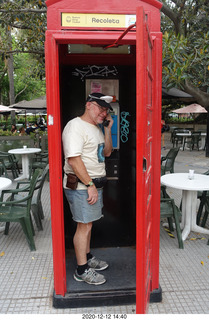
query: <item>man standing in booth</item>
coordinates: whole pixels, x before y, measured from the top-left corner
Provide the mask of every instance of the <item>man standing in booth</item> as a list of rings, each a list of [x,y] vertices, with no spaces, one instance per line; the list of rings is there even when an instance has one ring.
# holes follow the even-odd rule
[[[83,281],[89,284],[99,285],[105,283],[105,276],[95,271],[100,271],[104,270],[109,266],[106,262],[100,260],[91,254],[90,247],[92,225],[94,221],[98,220],[102,217],[103,197],[103,187],[106,181],[105,158],[111,155],[112,149],[112,145],[111,128],[113,124],[113,120],[109,112],[112,108],[110,104],[113,98],[100,93],[90,93],[87,99],[84,114],[69,121],[65,127],[62,136],[64,153],[65,157],[63,186],[65,194],[69,203],[72,214],[73,220],[77,222],[77,228],[73,240],[77,263],[77,267],[74,274],[74,279],[78,281]],[[101,128],[100,124],[104,125],[104,135]]]

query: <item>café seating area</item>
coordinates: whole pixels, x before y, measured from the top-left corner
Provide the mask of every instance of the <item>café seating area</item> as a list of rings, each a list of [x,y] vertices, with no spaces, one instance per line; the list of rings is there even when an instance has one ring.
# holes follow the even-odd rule
[[[161,218],[167,217],[169,223],[165,223],[162,225],[167,225],[168,231],[174,231],[172,217],[175,222],[175,228],[177,233],[179,244],[179,248],[183,248],[183,242],[185,242],[191,232],[198,232],[206,236],[209,236],[209,231],[206,226],[209,213],[209,185],[208,170],[202,173],[194,170],[187,170],[188,164],[188,153],[191,149],[185,149],[187,152],[187,156],[185,159],[185,171],[179,172],[176,166],[179,156],[184,154],[179,152],[180,147],[176,148],[172,148],[171,145],[172,141],[166,142],[171,148],[167,150],[162,151],[161,158]],[[181,199],[178,206],[173,198],[173,193],[176,190],[181,192]],[[199,147],[196,152],[200,152]],[[166,166],[167,161],[168,162],[167,169]],[[171,194],[166,190],[170,190]],[[178,222],[177,219],[177,214],[178,216]]]
[[[44,219],[44,212],[42,202],[42,191],[44,183],[48,175],[49,168],[48,163],[48,153],[45,149],[43,152],[40,148],[27,147],[26,145],[21,148],[13,149],[7,151],[0,151],[0,231],[6,235],[8,239],[11,237],[10,224],[14,224],[18,222],[21,226],[27,242],[31,251],[35,251],[36,247],[34,239],[35,233],[43,230],[42,220]],[[21,158],[17,159],[16,155],[20,155]]]
[[[187,149],[191,151],[195,149],[199,151],[200,150],[205,150],[205,146],[206,132],[205,130],[195,130],[192,128],[186,128],[186,129],[174,127],[172,128],[171,129],[170,136],[170,140],[173,145],[173,148],[179,146],[181,151]]]
[[[24,233],[19,223],[10,223],[8,236],[4,234],[5,228],[5,223],[3,231],[0,234],[0,258],[1,262],[0,267],[1,276],[0,299],[0,313],[37,314],[103,314],[135,314],[135,304],[113,306],[68,309],[56,309],[52,307],[53,283],[53,264],[50,211],[50,203],[49,182],[46,177],[43,185],[41,197],[41,201],[43,209],[44,217],[41,221],[42,222],[43,230],[39,232],[33,214],[31,216],[35,232],[34,239],[36,251],[30,250]],[[176,230],[170,231],[164,225],[168,218],[161,218],[160,231],[160,267],[159,282],[162,289],[163,300],[162,303],[151,303],[148,310],[148,314],[209,314],[209,308],[208,303],[209,295],[209,275],[208,242],[209,236],[192,231],[184,242],[184,249],[179,249],[178,239]],[[209,169],[209,158],[205,158],[205,151],[194,149],[191,153],[190,150],[179,151],[174,163],[174,172],[180,173],[189,172],[190,169],[194,170],[194,173],[203,174]],[[174,199],[175,205],[181,208],[182,192],[183,191],[166,187],[166,191],[170,198]],[[168,132],[165,141],[166,149],[161,151],[164,158],[168,152],[173,146],[170,140],[170,132]],[[11,170],[8,171],[9,179],[13,182],[8,188],[15,189],[17,185],[13,178]],[[200,219],[200,225],[202,224],[205,212],[204,206]],[[209,229],[209,219],[205,220],[205,228]],[[198,211],[200,200],[198,199],[197,211]],[[4,224],[0,222],[0,227]]]
[[[56,309],[52,307],[53,283],[53,264],[51,230],[49,185],[49,181],[45,179],[41,197],[44,215],[44,219],[42,219],[43,231],[38,230],[32,214],[32,219],[35,231],[34,239],[36,247],[36,251],[30,251],[27,241],[20,225],[16,223],[11,223],[8,236],[1,232],[0,237],[1,248],[0,252],[1,256],[0,273],[1,271],[0,304],[0,309],[2,313],[53,314],[100,314],[104,313],[113,314],[127,314],[135,313],[135,304],[112,306],[69,309]],[[150,303],[148,311],[149,314],[184,314],[188,313],[209,314],[209,309],[208,304],[209,294],[208,283],[209,275],[208,244],[207,246],[209,236],[192,232],[184,242],[184,249],[179,249],[178,240],[176,231],[169,231],[163,225],[167,218],[162,218],[160,228],[160,267],[159,282],[162,289],[163,299],[162,303]],[[187,150],[178,153],[174,163],[174,172],[187,172],[191,169],[195,169],[195,173],[205,173],[209,167],[209,159],[204,157],[204,151],[199,151],[195,149],[191,152]],[[165,190],[179,208],[181,204],[182,194],[181,190],[173,189],[167,187]],[[164,157],[172,147],[170,140],[170,134],[168,133],[166,141],[166,150],[161,150]],[[13,179],[11,189],[16,187],[16,183]],[[208,218],[204,227],[209,228],[209,220]],[[11,171],[8,177],[12,179]]]

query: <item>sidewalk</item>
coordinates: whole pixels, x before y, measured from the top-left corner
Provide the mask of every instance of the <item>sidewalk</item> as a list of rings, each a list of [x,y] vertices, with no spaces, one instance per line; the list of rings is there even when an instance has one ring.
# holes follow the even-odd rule
[[[43,222],[44,231],[36,231],[35,240],[37,250],[33,252],[30,251],[20,226],[16,224],[11,224],[9,237],[0,232],[0,314],[81,314],[85,313],[106,314],[135,314],[135,305],[90,308],[68,309],[56,309],[52,307],[53,283],[53,267],[50,213],[49,182],[45,182],[42,199],[45,215]],[[209,313],[209,246],[207,246],[208,236],[192,233],[188,237],[184,244],[184,250],[179,249],[175,232],[173,232],[174,238],[171,238],[161,225],[160,252],[160,284],[163,294],[163,301],[160,303],[154,303],[149,305],[149,314],[166,314],[170,313],[185,314],[196,314]],[[196,173],[204,173],[209,167],[209,158],[205,158],[205,151],[180,151],[176,159],[175,166],[175,172],[186,172],[190,169],[194,169]],[[181,193],[174,189],[168,191],[175,199],[177,205],[181,200]],[[169,140],[165,139],[166,150],[162,150],[163,155],[167,153],[171,146]]]
[[[170,238],[161,225],[160,248],[160,283],[163,293],[163,299],[161,303],[149,304],[149,314],[155,314],[208,314],[209,312],[209,246],[207,245],[208,237],[209,236],[192,232],[184,243],[184,250],[178,249],[177,237],[175,232],[173,232],[175,238]],[[195,170],[195,173],[203,173],[209,169],[209,158],[205,158],[205,151],[182,151],[180,150],[175,161],[174,172],[187,172],[191,169]],[[177,205],[179,205],[181,200],[181,192],[175,189],[167,188],[169,195],[174,198]],[[162,150],[162,155],[165,155],[172,146],[169,140],[170,136],[168,132],[165,142],[166,150]],[[206,226],[209,229],[209,220]]]

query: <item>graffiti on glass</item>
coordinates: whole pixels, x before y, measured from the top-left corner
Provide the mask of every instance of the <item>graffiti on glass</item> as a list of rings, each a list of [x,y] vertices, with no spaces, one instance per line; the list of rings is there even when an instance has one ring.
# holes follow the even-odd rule
[[[126,143],[128,141],[129,131],[129,126],[130,124],[128,120],[127,121],[127,116],[130,116],[130,113],[128,112],[123,111],[122,113],[121,111],[121,118],[120,127],[121,125],[120,134],[121,132],[120,138],[123,143]]]
[[[91,65],[81,68],[76,68],[75,71],[72,72],[73,75],[81,78],[81,80],[84,80],[85,78],[94,76],[95,77],[104,77],[113,76],[117,75],[118,72],[115,66],[102,66]]]

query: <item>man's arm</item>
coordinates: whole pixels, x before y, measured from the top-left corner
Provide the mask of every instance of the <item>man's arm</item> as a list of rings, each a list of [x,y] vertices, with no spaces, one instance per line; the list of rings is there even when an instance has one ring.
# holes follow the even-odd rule
[[[68,158],[68,162],[69,164],[72,168],[75,174],[85,185],[89,184],[90,181],[92,181],[81,158],[81,156],[76,156],[78,157],[72,157]],[[92,205],[93,204],[97,202],[98,198],[98,193],[96,188],[95,185],[94,185],[87,188],[88,194],[89,197],[87,199],[88,203]]]
[[[111,128],[113,124],[113,120],[110,114],[108,114],[106,119],[110,121],[108,126],[106,127],[104,127],[105,137],[104,136],[105,140],[104,155],[105,157],[109,157],[111,155],[113,147],[112,146],[112,141]]]

